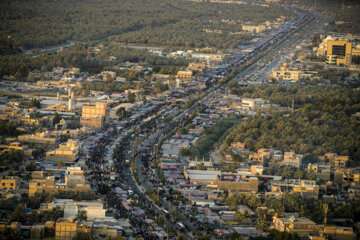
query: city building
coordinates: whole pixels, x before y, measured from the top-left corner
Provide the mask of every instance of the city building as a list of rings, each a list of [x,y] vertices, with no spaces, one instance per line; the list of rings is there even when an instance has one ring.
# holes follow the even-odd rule
[[[255,99],[244,98],[242,99],[241,100],[241,109],[246,110],[252,110],[263,109],[265,104],[267,103],[267,101],[259,98]]]
[[[82,108],[82,115],[80,121],[81,126],[85,126],[99,128],[103,127],[105,118],[106,118],[107,112],[107,104],[105,103],[96,103],[93,105],[83,105]]]
[[[116,72],[110,71],[104,71],[99,74],[102,76],[103,80],[108,81],[117,79],[116,78]]]
[[[241,176],[225,174],[221,174],[223,175],[217,177],[216,182],[216,184],[220,190],[226,190],[234,192],[257,192],[258,190],[258,178],[255,177]]]
[[[51,135],[44,132],[40,133],[33,134],[19,135],[18,137],[18,141],[24,143],[47,145],[53,146],[57,145],[60,141],[61,140],[57,137],[49,136]]]
[[[347,40],[330,40],[326,42],[328,43],[327,44],[326,63],[330,65],[343,66],[349,66],[351,65],[352,57],[352,43]]]
[[[63,211],[64,211],[64,218],[75,218],[78,214],[79,213],[83,211],[85,212],[87,217],[87,221],[91,221],[95,219],[96,218],[105,218],[105,215],[106,209],[104,209],[104,205],[103,202],[99,201],[75,201],[71,199],[56,199],[51,203],[46,203],[42,204],[41,209],[43,211],[52,209],[57,208]]]
[[[232,144],[231,142],[231,147],[241,148],[245,148],[246,147],[245,143],[241,142],[233,142]]]
[[[58,190],[57,189],[55,186],[55,178],[54,176],[50,176],[43,179],[34,179],[29,182],[29,196],[31,196],[35,195],[36,192],[42,192],[43,190],[50,193],[54,193]]]
[[[254,162],[264,163],[264,162],[268,161],[272,158],[273,152],[272,150],[268,149],[259,149],[257,153],[253,153],[249,154],[249,160],[253,161]]]
[[[278,81],[288,81],[295,82],[304,79],[312,80],[317,76],[318,72],[314,71],[306,70],[295,68],[291,68],[285,63],[281,66],[279,70],[275,71],[275,70],[271,73],[272,78]]]
[[[316,223],[304,217],[299,218],[296,213],[292,213],[294,214],[285,214],[285,216],[279,217],[278,217],[276,213],[273,219],[273,228],[277,230],[278,231],[283,232],[285,231],[291,233],[297,233],[300,237],[304,238],[308,238],[309,233],[310,234],[316,234]]]
[[[5,190],[13,190],[17,189],[18,185],[18,182],[16,178],[12,177],[7,177],[3,179],[0,179],[0,189]]]
[[[69,240],[73,239],[76,235],[78,222],[76,220],[75,222],[73,218],[61,218],[56,221],[55,230],[55,239],[58,240]]]
[[[187,71],[178,71],[177,75],[176,77],[180,79],[191,79],[193,74],[194,73],[190,70],[185,70]]]
[[[53,151],[48,151],[46,154],[46,158],[47,160],[56,162],[58,161],[62,161],[62,163],[67,164],[73,163],[78,157],[79,153],[79,142],[71,139],[68,139],[67,143],[60,144],[58,148]]]
[[[319,180],[329,181],[330,180],[331,172],[330,165],[324,165],[316,163],[309,163],[307,168],[308,172],[312,172],[314,173],[316,178]]]
[[[243,31],[247,31],[253,33],[260,33],[265,31],[266,30],[266,26],[262,24],[258,25],[242,25],[242,29]]]
[[[336,154],[338,153],[326,153],[321,159],[325,161],[329,161],[331,166],[336,168],[341,167],[346,167],[346,165],[349,160],[349,156],[341,156]]]
[[[208,68],[207,66],[207,62],[193,62],[189,63],[189,64],[187,68],[187,70],[193,71],[197,71],[202,72]]]
[[[295,154],[294,150],[289,151],[291,152],[286,152],[284,153],[284,157],[283,164],[288,166],[292,166],[297,168],[301,168],[300,167],[302,163],[303,155],[297,154]]]
[[[88,118],[101,117],[105,118],[107,113],[107,104],[105,103],[100,103],[98,102],[93,105],[83,105],[82,108],[82,118]]]
[[[274,180],[272,181],[271,182],[271,192],[273,193],[277,193],[292,192],[299,193],[304,199],[308,199],[312,198],[314,199],[318,199],[319,193],[319,185],[316,185],[316,181],[306,180],[296,181],[298,180],[294,180],[280,181]]]

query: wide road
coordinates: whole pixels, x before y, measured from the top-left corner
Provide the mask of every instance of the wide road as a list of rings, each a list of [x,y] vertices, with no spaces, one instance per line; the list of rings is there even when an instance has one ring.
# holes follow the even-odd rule
[[[171,123],[167,124],[162,123],[157,126],[158,128],[155,132],[149,135],[139,147],[140,152],[141,151],[147,148],[149,152],[155,145],[158,142],[169,132],[177,127],[182,122],[188,118],[188,114],[199,109],[203,105],[207,105],[213,97],[216,92],[217,85],[207,91],[207,95],[198,101],[189,108],[185,110],[173,119]],[[229,82],[238,81],[253,72],[257,67],[257,63],[265,60],[270,54],[277,55],[278,51],[286,47],[286,49],[293,48],[305,36],[313,31],[314,31],[314,25],[319,18],[317,15],[311,22],[300,28],[293,34],[289,36],[283,41],[258,59],[252,64],[242,71]],[[147,204],[145,205],[154,211],[159,215],[162,214],[161,208],[155,204],[155,202],[146,195],[145,190],[153,188],[153,185],[147,182],[146,172],[142,172],[144,161],[139,157],[135,157],[135,163],[140,175],[140,181],[141,185],[139,186],[135,179],[131,170],[129,167],[123,169],[123,174],[132,190]],[[189,240],[194,238],[186,230],[184,233]],[[166,223],[173,227],[175,223],[171,219]],[[164,207],[169,208],[169,204],[165,204],[163,200],[161,200]],[[180,216],[186,224],[187,221],[181,214]],[[293,41],[297,36],[300,40]]]

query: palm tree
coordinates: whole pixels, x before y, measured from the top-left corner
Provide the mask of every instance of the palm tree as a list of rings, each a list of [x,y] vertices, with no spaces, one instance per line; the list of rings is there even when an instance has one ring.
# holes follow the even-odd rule
[[[256,226],[256,228],[260,230],[265,231],[267,230],[267,226],[264,220],[260,217],[257,219]]]
[[[63,165],[63,161],[60,159],[58,160],[57,161],[58,173],[60,170],[60,169]]]
[[[236,221],[243,223],[248,223],[249,221],[247,217],[248,217],[248,214],[246,210],[244,213],[242,213],[238,211],[236,211],[234,215]]]

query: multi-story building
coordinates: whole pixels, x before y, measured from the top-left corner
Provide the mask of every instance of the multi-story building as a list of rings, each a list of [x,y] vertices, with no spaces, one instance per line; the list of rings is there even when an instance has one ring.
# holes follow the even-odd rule
[[[93,105],[83,105],[82,108],[82,116],[80,120],[81,125],[91,127],[99,128],[103,127],[104,121],[106,117],[107,113],[107,104],[105,103],[96,103]]]
[[[19,135],[18,137],[18,140],[19,142],[36,144],[47,145],[47,144],[53,146],[57,145],[60,141],[60,138],[51,136],[48,134],[44,132],[40,133],[23,135]]]
[[[86,212],[87,217],[87,221],[91,221],[96,218],[105,218],[105,214],[106,210],[105,211],[103,202],[97,201],[76,201],[69,199],[56,199],[51,203],[45,203],[41,205],[41,211],[50,210],[54,208],[57,208],[63,211],[64,211],[64,218],[72,218],[77,216],[79,212],[84,211]]]
[[[190,62],[187,68],[187,70],[193,71],[197,71],[202,72],[209,67],[207,67],[207,62],[202,62],[196,63],[198,62],[192,62],[191,64]]]
[[[299,218],[296,213],[288,215],[287,213],[286,215],[282,217],[278,217],[277,214],[273,217],[273,226],[277,231],[293,233],[297,233],[300,237],[306,237],[310,234],[316,233],[316,223],[304,217]]]
[[[66,171],[65,172],[65,184],[67,188],[81,190],[89,190],[89,188],[90,188],[88,184],[86,184],[83,170],[82,171],[80,167],[68,167]]]
[[[256,162],[263,163],[271,159],[273,152],[272,150],[268,149],[259,149],[257,153],[253,153],[249,154],[249,160]]]
[[[241,148],[245,148],[246,147],[245,143],[241,142],[233,142],[235,143],[231,143],[231,147]]]
[[[354,185],[358,186],[360,183],[360,170],[355,168],[354,169],[350,168],[346,168],[348,169],[337,169],[334,174],[334,182],[337,184],[343,184]]]
[[[178,71],[177,76],[177,78],[182,79],[191,79],[193,74],[194,73],[190,70],[185,70],[187,71]]]
[[[283,81],[290,81],[294,82],[298,81],[302,79],[306,79],[313,80],[315,76],[319,73],[315,71],[306,70],[295,68],[291,68],[285,63],[281,66],[279,70],[275,71],[272,72],[272,78],[273,78],[278,81],[282,80]]]
[[[233,192],[257,192],[258,190],[258,178],[254,177],[243,176],[229,175],[222,175],[217,177],[216,184],[217,185],[219,189],[225,190],[229,190]]]
[[[102,71],[100,75],[102,76],[104,80],[108,81],[111,80],[115,80],[116,78],[116,72],[110,71]]]
[[[79,152],[79,145],[77,141],[70,139],[65,143],[64,144],[60,144],[58,148],[53,151],[47,151],[46,156],[47,160],[52,161],[56,161],[54,162],[61,160],[64,164],[72,163],[77,159]]]
[[[75,236],[76,235],[78,222],[76,220],[75,222],[73,218],[61,218],[56,221],[55,232],[55,239],[58,240],[69,240],[74,238]]]
[[[301,168],[300,167],[302,163],[303,155],[297,154],[295,154],[294,150],[289,151],[291,152],[285,152],[284,155],[284,159],[283,164],[288,166],[292,166],[297,168]]]
[[[243,98],[241,101],[241,109],[248,110],[252,110],[263,109],[265,104],[267,103],[267,101],[259,98],[255,99]]]
[[[105,118],[107,113],[107,104],[105,103],[96,103],[93,105],[83,105],[82,108],[82,118],[88,118],[101,117]]]
[[[312,163],[309,163],[307,168],[308,172],[313,172],[318,180],[330,181],[331,172],[330,165],[320,165],[316,163],[310,164]]]
[[[285,181],[281,181],[273,180],[275,181],[271,181],[271,192],[276,193],[292,192],[299,193],[303,198],[307,199],[311,198],[318,199],[319,193],[319,187],[320,186],[316,185],[316,181],[306,180],[297,181],[293,180]]]
[[[2,189],[7,190],[5,189],[13,190],[17,189],[18,185],[18,180],[13,177],[7,177],[4,179],[0,179],[0,189]]]
[[[349,160],[349,156],[341,156],[336,154],[338,153],[327,153],[322,157],[321,157],[322,159],[326,161],[326,160],[329,161],[331,166],[334,167],[338,168],[339,167],[346,167],[346,165]]]
[[[262,24],[258,25],[242,25],[242,29],[243,31],[247,31],[253,33],[260,33],[266,30],[266,26]]]
[[[58,190],[57,189],[55,186],[55,178],[52,176],[51,176],[44,179],[35,179],[30,181],[29,184],[29,196],[31,196],[35,195],[36,192],[42,192],[43,190],[47,192],[54,193]]]
[[[327,52],[326,56],[327,60],[326,59],[327,64],[331,65],[344,66],[349,66],[351,65],[352,57],[352,43],[347,40],[331,40],[327,41]]]

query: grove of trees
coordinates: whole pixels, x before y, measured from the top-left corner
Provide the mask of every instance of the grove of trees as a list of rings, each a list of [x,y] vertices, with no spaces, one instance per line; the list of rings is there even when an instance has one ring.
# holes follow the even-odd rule
[[[245,36],[235,35],[229,37],[228,32],[241,30],[241,25],[231,25],[220,21],[224,19],[258,23],[269,20],[273,20],[282,15],[290,17],[294,14],[280,7],[271,6],[267,7],[248,5],[210,3],[206,2],[198,3],[179,0],[160,0],[156,1],[136,0],[110,0],[106,1],[100,0],[84,0],[76,1],[66,0],[62,1],[48,0],[11,1],[6,0],[0,2],[0,26],[2,30],[0,36],[1,48],[13,49],[17,47],[36,48],[63,43],[69,40],[82,41],[106,39],[113,41],[150,43],[152,44],[202,46],[208,45],[222,47],[229,47],[249,38]],[[221,29],[225,35],[204,34],[202,28]]]
[[[358,163],[360,162],[360,122],[353,114],[360,112],[360,95],[358,90],[345,87],[305,86],[295,85],[287,86],[282,85],[278,86],[252,87],[240,88],[232,91],[242,97],[258,98],[262,98],[285,107],[290,107],[293,98],[295,103],[295,112],[279,112],[263,117],[258,116],[250,117],[239,125],[237,129],[228,136],[226,142],[228,145],[233,141],[240,141],[245,143],[251,150],[255,151],[261,148],[275,148],[283,150],[288,150],[292,149],[301,154],[308,154],[321,155],[327,152],[333,152],[343,155],[349,155],[352,160]]]

